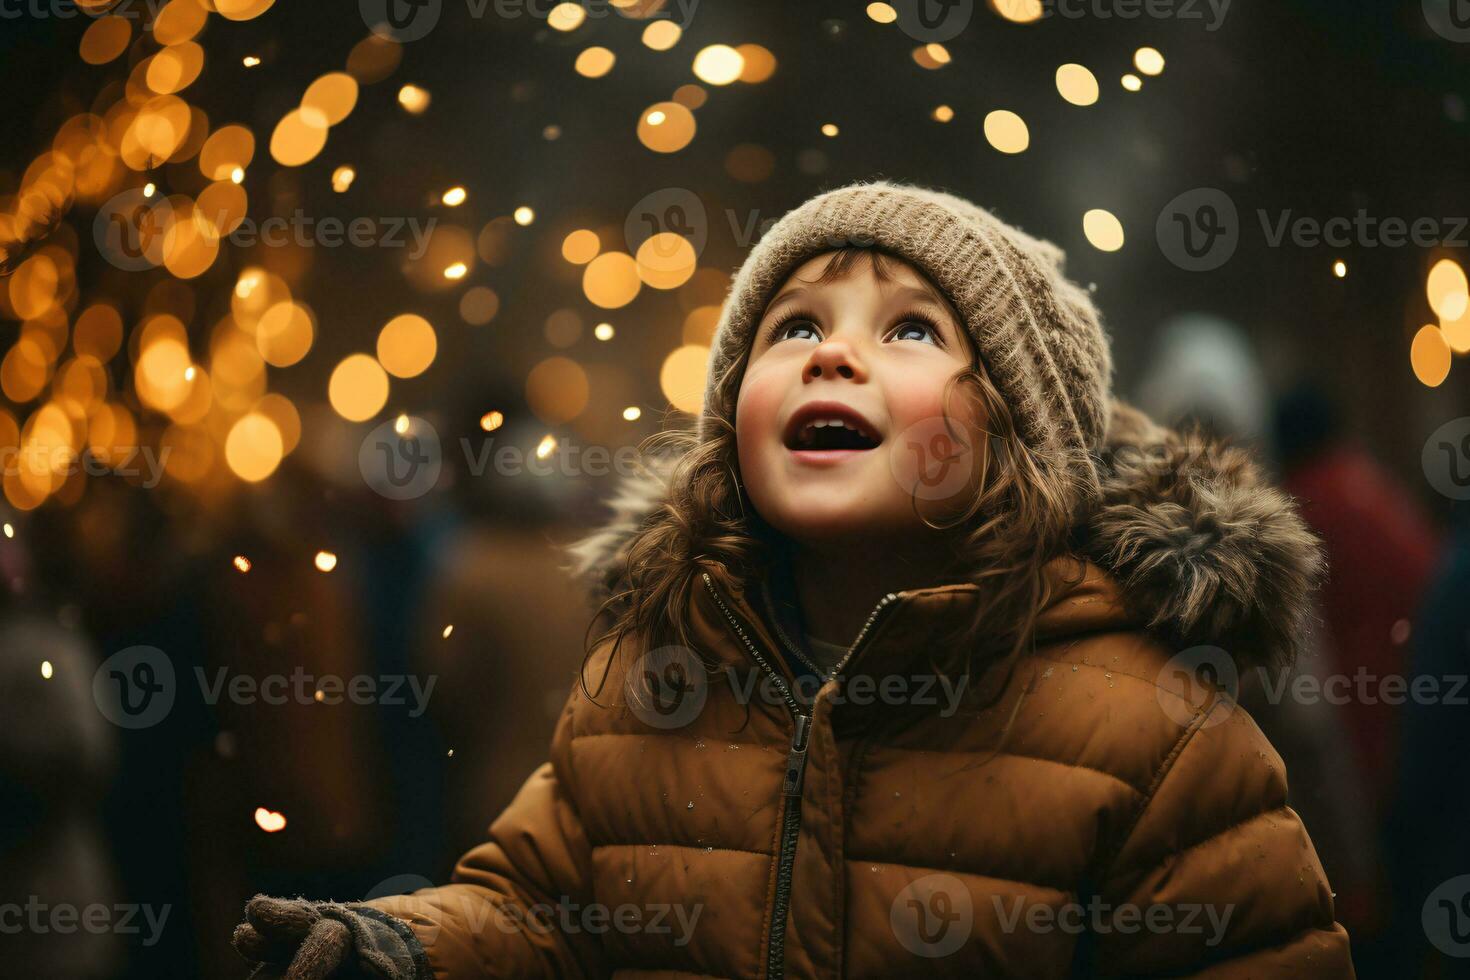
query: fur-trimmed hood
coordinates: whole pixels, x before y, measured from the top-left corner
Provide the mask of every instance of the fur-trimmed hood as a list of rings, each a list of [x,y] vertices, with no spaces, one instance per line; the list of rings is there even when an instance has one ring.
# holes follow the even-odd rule
[[[1101,494],[1079,517],[1072,533],[1076,552],[1111,574],[1117,581],[1125,607],[1133,620],[1175,647],[1209,644],[1226,648],[1240,665],[1282,665],[1292,662],[1312,619],[1312,594],[1326,571],[1319,544],[1285,493],[1269,483],[1246,450],[1200,436],[1185,436],[1156,424],[1139,410],[1114,400],[1099,463]],[[666,495],[668,468],[650,465],[642,474],[625,479],[611,502],[612,516],[603,526],[571,547],[574,573],[600,601],[622,580],[625,549]]]

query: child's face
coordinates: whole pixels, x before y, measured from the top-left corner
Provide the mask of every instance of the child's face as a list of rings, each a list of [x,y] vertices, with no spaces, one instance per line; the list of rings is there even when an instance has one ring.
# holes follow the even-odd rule
[[[980,470],[971,447],[980,447],[984,418],[964,385],[957,388],[945,422],[944,390],[949,379],[975,365],[972,343],[951,305],[912,265],[888,257],[889,283],[876,278],[871,254],[859,258],[845,277],[830,283],[814,284],[835,254],[828,251],[807,261],[780,287],[758,325],[736,404],[736,430],[741,476],[752,503],[766,521],[787,537],[812,545],[899,537],[906,532],[926,531],[920,514],[933,521],[973,499]],[[815,424],[834,419],[846,421],[846,428]]]

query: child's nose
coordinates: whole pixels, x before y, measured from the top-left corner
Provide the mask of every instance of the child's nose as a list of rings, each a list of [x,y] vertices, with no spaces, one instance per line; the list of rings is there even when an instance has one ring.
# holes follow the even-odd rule
[[[842,339],[832,338],[818,344],[813,350],[804,368],[803,375],[804,381],[841,378],[858,381],[867,381],[867,373],[858,354],[851,344]]]

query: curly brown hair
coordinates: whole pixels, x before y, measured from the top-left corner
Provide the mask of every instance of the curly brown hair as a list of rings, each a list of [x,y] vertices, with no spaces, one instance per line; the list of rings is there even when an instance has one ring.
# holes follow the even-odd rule
[[[703,560],[717,562],[741,583],[754,584],[781,558],[784,541],[754,510],[739,479],[734,407],[745,362],[733,362],[722,377],[711,379],[704,409],[706,432],[702,439],[693,428],[663,431],[644,443],[644,454],[671,460],[666,493],[623,549],[615,583],[588,629],[587,654],[611,639],[615,654],[627,637],[640,637],[646,649],[667,645],[692,646],[687,613]],[[1044,571],[1049,562],[1068,555],[1075,487],[1063,486],[1020,436],[1007,403],[990,379],[972,342],[972,366],[950,379],[944,395],[945,419],[952,422],[951,399],[960,391],[975,399],[986,423],[981,488],[964,512],[940,525],[920,516],[931,527],[945,531],[953,550],[948,579],[977,585],[983,595],[972,621],[953,647],[971,654],[958,666],[968,672],[978,654],[1012,664],[1032,644],[1037,619],[1058,584]],[[887,262],[904,260],[876,246],[839,247],[816,283],[842,278],[865,255],[879,280],[892,279]],[[964,441],[951,423],[951,437]],[[608,627],[593,638],[597,623]]]

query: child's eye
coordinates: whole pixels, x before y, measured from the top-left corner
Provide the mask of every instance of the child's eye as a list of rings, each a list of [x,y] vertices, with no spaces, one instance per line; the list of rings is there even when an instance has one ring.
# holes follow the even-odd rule
[[[890,340],[913,340],[938,346],[943,346],[939,331],[936,324],[924,316],[916,313],[910,313],[903,316],[900,322],[890,335]]]
[[[790,339],[818,339],[817,326],[807,313],[793,312],[774,323],[768,332],[768,341],[773,344]]]

